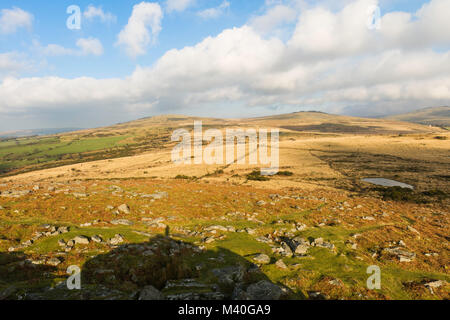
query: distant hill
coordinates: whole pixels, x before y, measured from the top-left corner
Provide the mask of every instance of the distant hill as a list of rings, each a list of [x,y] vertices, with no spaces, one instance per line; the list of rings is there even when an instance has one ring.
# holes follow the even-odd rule
[[[445,127],[450,127],[450,107],[446,106],[441,107],[434,107],[421,109],[408,113],[391,116],[384,117],[384,119],[411,122],[425,125],[429,125]]]
[[[49,135],[58,134],[62,133],[75,131],[82,130],[81,128],[48,128],[46,129],[37,129],[21,130],[5,132],[0,132],[0,138],[16,138],[34,136],[38,136]]]

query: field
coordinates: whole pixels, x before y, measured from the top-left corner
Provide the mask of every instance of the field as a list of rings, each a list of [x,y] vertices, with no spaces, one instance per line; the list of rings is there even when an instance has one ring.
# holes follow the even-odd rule
[[[153,117],[109,127],[44,137],[11,139],[0,142],[0,154],[3,177],[0,182],[0,299],[135,299],[139,298],[192,299],[449,299],[449,201],[450,134],[445,129],[403,122],[345,117],[312,112],[251,119],[206,119],[177,116]],[[280,174],[261,180],[254,165],[175,165],[171,160],[171,133],[178,128],[192,129],[193,120],[202,120],[204,128],[280,128]],[[369,177],[381,177],[414,185],[414,190],[378,187],[360,180]],[[73,265],[81,267],[82,289],[71,291],[66,288],[67,268]],[[381,268],[381,289],[370,290],[367,286],[367,268],[374,265]],[[156,293],[148,289],[150,285],[157,289]]]

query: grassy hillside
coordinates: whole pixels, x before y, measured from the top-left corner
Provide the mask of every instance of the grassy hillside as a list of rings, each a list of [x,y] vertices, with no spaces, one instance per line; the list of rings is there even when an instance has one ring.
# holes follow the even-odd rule
[[[422,124],[427,125],[439,126],[444,127],[450,127],[450,107],[444,106],[442,107],[438,107],[426,108],[422,109],[409,113],[386,117],[386,119],[400,121],[404,121]]]
[[[0,139],[0,175],[11,175],[30,171],[71,164],[136,155],[149,151],[161,150],[172,145],[170,137],[173,131],[179,128],[192,129],[194,120],[201,120],[205,128],[248,127],[280,128],[284,138],[308,133],[339,134],[409,134],[430,132],[430,128],[419,125],[375,119],[368,119],[334,115],[317,112],[299,112],[296,113],[256,118],[242,119],[218,119],[170,115],[150,117],[106,127],[38,137],[10,138]]]
[[[219,299],[244,298],[263,282],[276,299],[449,299],[448,239],[450,196],[448,168],[450,164],[450,132],[439,128],[404,122],[337,116],[322,113],[306,112],[286,115],[247,119],[206,119],[172,115],[147,118],[114,126],[50,136],[4,140],[0,142],[0,162],[8,176],[0,180],[0,299],[136,299],[145,286],[152,285],[167,299]],[[280,171],[278,175],[262,178],[255,164],[175,165],[171,159],[171,133],[178,128],[192,129],[193,120],[202,120],[205,128],[280,128]],[[83,295],[66,289],[67,268],[72,265],[80,266],[83,276]],[[412,185],[415,190],[377,187],[361,180],[368,177],[392,179]],[[380,290],[368,290],[367,285],[367,266],[380,266],[382,283]]]

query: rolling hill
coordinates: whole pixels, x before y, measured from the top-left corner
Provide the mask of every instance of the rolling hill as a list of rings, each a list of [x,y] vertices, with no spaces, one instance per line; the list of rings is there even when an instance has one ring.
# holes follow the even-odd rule
[[[229,119],[206,118],[177,115],[166,115],[150,117],[106,127],[68,132],[42,136],[0,138],[0,174],[14,175],[19,173],[79,163],[138,155],[147,152],[161,151],[172,146],[171,137],[174,130],[184,128],[192,130],[194,121],[203,121],[203,129],[214,128],[221,129],[242,127],[265,128],[279,128],[283,138],[308,135],[376,135],[425,134],[441,130],[418,124],[381,119],[370,119],[336,115],[317,112],[297,112],[295,113],[255,118]]]
[[[444,127],[450,127],[450,107],[446,106],[441,107],[433,107],[420,109],[413,112],[391,116],[385,117],[385,119],[391,120],[411,122],[426,125],[430,125]]]

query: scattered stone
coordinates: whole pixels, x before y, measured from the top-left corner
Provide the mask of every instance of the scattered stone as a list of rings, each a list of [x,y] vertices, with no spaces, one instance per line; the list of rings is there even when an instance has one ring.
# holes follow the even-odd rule
[[[28,240],[23,243],[21,244],[25,247],[28,247],[32,245],[33,244],[33,240]]]
[[[139,295],[139,300],[150,301],[160,300],[164,300],[164,297],[161,292],[154,287],[152,286],[145,286],[141,291]]]
[[[281,260],[278,260],[275,264],[278,268],[283,269],[283,270],[288,269],[288,268],[284,262],[284,261],[280,259]]]
[[[414,228],[410,226],[407,226],[407,229],[412,232],[418,234],[416,235],[420,235],[419,231]]]
[[[19,290],[18,289],[16,286],[12,285],[1,291],[0,292],[0,301],[8,298],[14,294],[16,294],[14,293]]]
[[[342,282],[338,279],[334,279],[332,281],[331,279],[328,283],[331,285],[336,286],[341,286],[342,284]]]
[[[415,253],[411,252],[409,252],[399,247],[395,247],[397,248],[385,248],[383,251],[391,255],[397,256],[397,257],[400,261],[401,262],[410,262],[415,259],[416,255]]]
[[[58,258],[55,257],[50,259],[46,262],[47,265],[54,266],[58,266],[61,262],[62,261]]]
[[[308,295],[310,299],[315,300],[326,300],[326,296],[321,293],[322,292],[308,291]]]
[[[226,267],[217,269],[213,269],[212,272],[218,279],[219,283],[226,285],[234,285],[235,283],[239,283],[243,281],[245,273],[245,269],[241,266],[230,266]]]
[[[58,232],[63,233],[68,233],[69,231],[69,227],[64,226],[60,226],[57,230]]]
[[[286,257],[292,257],[293,255],[293,253],[291,247],[285,242],[284,241],[281,245],[280,252],[281,250],[280,254]]]
[[[130,214],[131,211],[129,206],[127,204],[123,204],[118,207],[118,211],[124,214]]]
[[[444,281],[440,280],[431,282],[425,284],[425,287],[434,288],[438,288],[444,285]]]
[[[245,230],[248,234],[252,235],[256,234],[256,230],[254,229],[249,228],[245,228]]]
[[[207,231],[217,230],[219,231],[228,232],[228,228],[223,226],[217,225],[212,226],[208,227],[204,230]]]
[[[113,220],[112,219],[111,224],[115,225],[119,225],[132,226],[134,223],[131,221],[124,219],[116,219],[118,220]]]
[[[153,235],[149,233],[144,232],[135,230],[131,231],[136,234],[141,235],[147,237],[152,237]]]
[[[109,240],[109,243],[112,245],[116,245],[121,243],[124,242],[124,239],[122,235],[118,234],[117,233],[114,237]]]
[[[166,192],[159,192],[155,193],[151,195],[150,195],[153,199],[158,200],[165,198],[168,198],[168,193]]]
[[[85,193],[73,193],[73,196],[76,198],[86,198],[88,195]]]
[[[322,238],[318,238],[314,240],[315,247],[316,246],[318,246],[323,245],[324,241],[324,239]]]
[[[215,241],[214,237],[208,237],[206,238],[202,241],[206,244],[207,244],[211,243]]]
[[[93,241],[97,243],[99,243],[103,242],[102,238],[99,236],[98,235],[94,235],[91,239]]]
[[[247,288],[246,292],[251,300],[279,300],[283,293],[280,287],[266,280],[263,280],[257,283],[252,284]]]
[[[258,263],[262,264],[266,264],[270,263],[270,257],[268,255],[264,254],[258,254],[252,258],[254,259],[253,260]]]
[[[266,205],[266,202],[262,200],[259,201],[255,204],[258,206],[262,206]]]
[[[59,246],[64,247],[67,245],[65,241],[63,239],[59,239],[61,240],[58,240],[58,244]]]
[[[298,246],[297,247],[295,250],[295,254],[298,255],[302,256],[306,255],[310,247],[306,245],[302,244]]]
[[[90,242],[89,238],[85,236],[81,235],[82,236],[76,236],[73,240],[75,244],[89,244]]]

